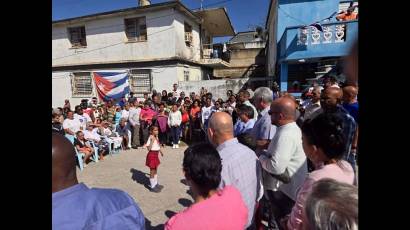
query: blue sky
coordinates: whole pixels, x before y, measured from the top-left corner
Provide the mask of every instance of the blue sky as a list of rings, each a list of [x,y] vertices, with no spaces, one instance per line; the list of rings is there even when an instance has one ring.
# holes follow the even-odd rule
[[[211,8],[222,6],[226,8],[231,21],[236,32],[251,30],[256,25],[264,26],[268,10],[270,0],[203,0],[203,5],[206,9],[207,4]],[[52,0],[52,20],[57,20],[81,16],[91,14],[132,7],[137,5],[138,0]],[[200,8],[200,0],[182,0],[180,1],[190,9]],[[151,0],[152,4],[164,2],[169,0]],[[219,42],[227,40],[227,38],[214,39],[214,42]]]

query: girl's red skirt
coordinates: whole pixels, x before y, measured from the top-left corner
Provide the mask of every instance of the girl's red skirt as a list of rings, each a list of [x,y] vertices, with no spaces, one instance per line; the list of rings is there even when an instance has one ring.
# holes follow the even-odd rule
[[[146,166],[150,168],[151,169],[156,169],[160,163],[158,155],[159,153],[159,151],[149,151],[146,158]]]

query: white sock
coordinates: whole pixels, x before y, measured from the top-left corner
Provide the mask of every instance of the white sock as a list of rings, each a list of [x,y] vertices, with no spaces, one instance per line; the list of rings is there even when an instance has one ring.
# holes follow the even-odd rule
[[[158,184],[158,180],[157,173],[154,177],[155,183],[156,184]]]
[[[156,182],[155,178],[151,178],[149,179],[150,181],[151,188],[154,188],[156,186]]]

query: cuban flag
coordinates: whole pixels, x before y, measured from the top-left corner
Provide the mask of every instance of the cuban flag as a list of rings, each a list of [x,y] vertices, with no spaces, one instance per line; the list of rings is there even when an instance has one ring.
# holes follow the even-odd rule
[[[128,72],[124,71],[105,71],[103,72],[93,72],[93,75],[96,86],[97,91],[99,96],[101,100],[106,101],[113,99],[117,100],[129,93],[130,89],[128,79]]]

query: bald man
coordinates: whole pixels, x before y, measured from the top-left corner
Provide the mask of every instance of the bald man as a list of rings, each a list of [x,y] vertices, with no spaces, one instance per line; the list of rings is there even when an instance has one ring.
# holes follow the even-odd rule
[[[355,119],[356,122],[358,122],[358,116],[359,104],[357,100],[358,91],[356,87],[352,86],[347,86],[343,88],[343,108],[347,110],[351,116]]]
[[[356,153],[358,141],[359,129],[358,125],[359,121],[359,104],[357,100],[358,91],[357,87],[353,86],[347,86],[343,88],[343,107],[354,119],[356,123],[356,131],[353,138],[350,150],[351,155],[349,155],[350,160],[349,162],[353,165],[351,166],[356,165],[355,159],[356,157]]]
[[[66,230],[79,229],[145,229],[145,219],[140,209],[133,199],[125,192],[115,189],[102,189],[94,188],[90,189],[82,183],[78,183],[76,175],[76,160],[74,147],[67,138],[54,132],[52,135],[52,229]]]
[[[248,219],[246,227],[253,226],[254,222],[253,218],[255,211],[255,203],[261,199],[263,191],[261,180],[261,170],[256,153],[246,146],[238,142],[237,138],[234,138],[233,129],[233,124],[231,116],[227,113],[223,112],[215,112],[210,119],[207,131],[209,140],[219,153],[223,163],[221,175],[221,180],[220,189],[227,185],[232,185],[239,190],[248,209]]]
[[[297,189],[301,186],[305,179],[307,174],[307,168],[306,157],[302,145],[302,136],[301,131],[295,121],[295,114],[296,106],[294,100],[288,97],[282,97],[272,102],[269,112],[272,124],[277,126],[276,134],[270,143],[267,152],[259,157],[263,169],[264,187],[267,191],[267,196],[271,204],[273,213],[277,223],[279,223],[279,220],[290,213],[296,199]],[[283,180],[286,174],[289,177],[285,180]]]

